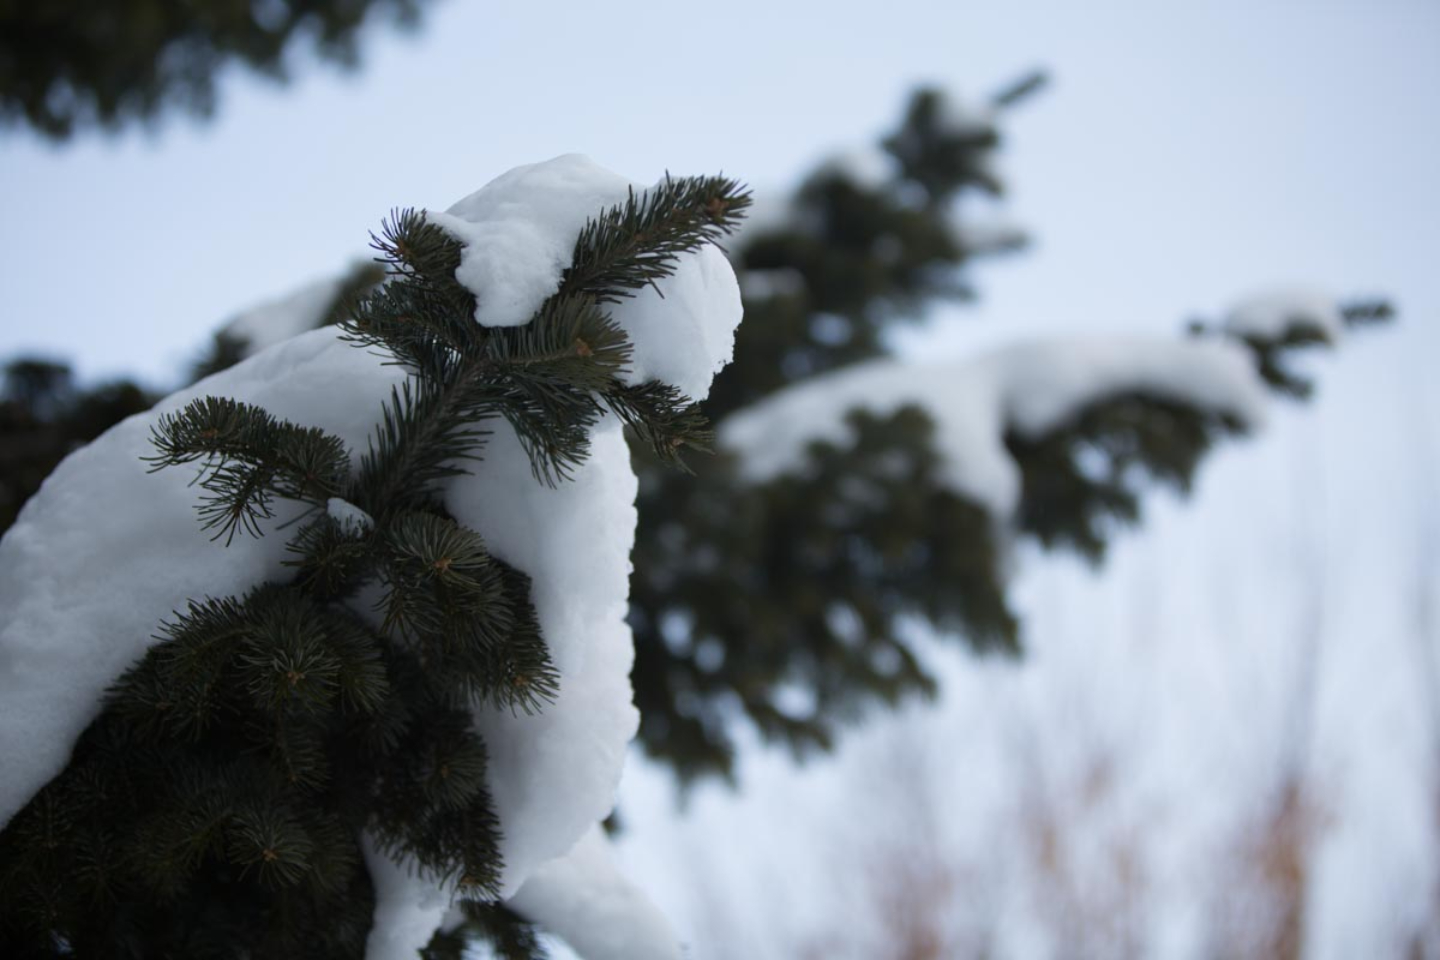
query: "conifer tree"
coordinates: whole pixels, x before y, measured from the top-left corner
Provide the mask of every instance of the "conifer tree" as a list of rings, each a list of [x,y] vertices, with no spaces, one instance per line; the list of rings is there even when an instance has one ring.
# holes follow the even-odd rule
[[[606,403],[632,426],[640,484],[630,614],[637,649],[632,676],[643,748],[685,778],[731,773],[737,711],[768,738],[800,752],[830,746],[840,725],[875,704],[933,692],[934,684],[901,625],[918,616],[979,651],[1019,654],[1018,623],[1006,597],[1004,568],[1016,540],[1029,539],[1099,561],[1118,530],[1138,520],[1147,483],[1187,489],[1203,456],[1219,440],[1248,430],[1259,385],[1302,400],[1312,387],[1288,362],[1298,349],[1334,342],[1345,328],[1387,318],[1384,302],[1282,297],[1192,325],[1189,337],[1106,356],[1122,368],[1053,403],[1044,415],[1016,413],[1013,393],[1085,362],[1085,343],[1055,344],[941,372],[957,383],[985,381],[980,400],[1007,399],[991,440],[1015,483],[1007,503],[955,478],[972,450],[955,447],[947,394],[933,377],[893,402],[878,400],[856,384],[888,385],[908,367],[887,357],[889,331],[925,316],[935,304],[973,295],[964,273],[975,260],[1022,246],[1021,235],[956,218],[956,199],[1004,189],[994,162],[1005,114],[1044,83],[1034,75],[980,104],[966,104],[937,90],[917,91],[879,152],[819,167],[790,198],[725,245],[742,282],[746,313],[730,368],[717,380],[704,411],[717,426],[717,455],[688,459],[686,473],[670,469],[677,448],[706,442],[694,410],[665,388],[630,389]],[[350,540],[307,527],[297,535],[299,575],[325,598],[341,597],[376,566],[350,557]],[[467,903],[465,925],[431,943],[429,956],[457,957],[464,937],[492,932],[511,957],[536,950],[525,925],[503,907]],[[281,467],[257,463],[211,480],[233,506],[261,471],[283,484]],[[264,521],[268,502],[257,495],[232,523],[222,498],[208,517],[219,531]],[[206,369],[216,369],[268,343],[245,343],[231,331],[222,334]],[[531,441],[538,478],[554,480],[570,461]],[[562,425],[543,391],[528,395],[547,428]],[[348,486],[336,497],[372,513],[374,493]],[[385,624],[391,631],[438,614],[423,606]],[[835,429],[812,429],[791,414],[816,408]],[[334,314],[329,305],[295,318],[296,333]],[[387,585],[415,588],[402,563]],[[405,554],[423,570],[423,536]],[[409,289],[392,281],[385,298]],[[420,348],[413,365],[435,356]]]
[[[48,0],[44,3],[0,5],[0,121],[21,122],[52,139],[65,139],[80,128],[97,125],[113,128],[177,108],[198,114],[210,114],[216,103],[215,77],[225,66],[236,62],[275,78],[285,77],[285,53],[300,37],[308,38],[323,57],[351,65],[357,60],[357,36],[365,21],[383,14],[405,25],[417,20],[422,0],[275,0],[265,3],[176,3],[171,0],[108,0],[103,5],[83,0]]]
[[[1100,561],[1115,533],[1139,519],[1145,480],[1187,492],[1199,463],[1216,442],[1250,426],[1240,412],[1177,392],[1164,382],[1116,384],[1069,404],[1061,417],[1037,431],[1006,423],[1001,439],[1021,482],[1011,516],[946,479],[947,464],[972,452],[944,448],[935,435],[948,398],[887,408],[862,401],[850,409],[844,439],[815,437],[783,473],[758,484],[746,467],[746,451],[725,448],[727,420],[792,417],[798,405],[757,410],[798,381],[818,403],[844,407],[856,398],[833,386],[838,376],[888,362],[887,334],[944,302],[973,296],[963,273],[975,260],[1019,248],[1021,234],[956,217],[956,200],[1004,191],[994,160],[1005,114],[1045,85],[1043,74],[1024,77],[983,103],[967,104],[938,89],[919,89],[876,154],[823,165],[806,178],[781,215],[761,216],[729,247],[745,292],[746,320],[737,337],[735,361],[719,377],[705,407],[721,437],[720,455],[696,462],[692,475],[643,470],[632,604],[637,653],[634,681],[644,748],[685,777],[732,772],[735,707],[767,738],[801,753],[831,746],[838,725],[871,705],[934,692],[936,686],[900,625],[916,615],[979,652],[1020,653],[1018,621],[1004,594],[1004,557],[1017,537]],[[1384,300],[1325,301],[1303,292],[1245,305],[1230,317],[1190,325],[1194,340],[1243,345],[1261,379],[1280,395],[1304,400],[1313,386],[1288,363],[1297,351],[1334,344],[1344,329],[1387,320],[1392,310]],[[774,445],[808,438],[781,429],[760,442]],[[982,369],[955,368],[955,381],[984,375]],[[897,377],[911,376],[905,363],[895,363]]]
[[[936,403],[855,406],[844,440],[827,437],[780,474],[757,484],[733,443],[677,474],[640,449],[635,456],[642,477],[631,608],[637,651],[633,677],[644,749],[685,778],[731,774],[735,707],[768,739],[801,753],[833,745],[839,725],[873,705],[934,693],[935,684],[898,624],[917,614],[979,652],[1019,654],[1019,623],[1005,596],[1004,559],[1018,537],[1101,561],[1115,533],[1139,519],[1146,480],[1186,492],[1204,455],[1219,440],[1248,430],[1246,411],[1185,394],[1150,376],[1078,398],[1040,431],[1007,424],[998,439],[1020,480],[1016,502],[1006,516],[947,477],[958,455],[937,443]],[[725,439],[725,426],[792,387],[887,361],[890,331],[926,318],[936,305],[974,297],[967,271],[978,261],[1024,248],[1020,230],[957,216],[957,204],[974,196],[1000,197],[1006,187],[995,163],[1006,115],[1045,86],[1038,72],[1021,78],[983,102],[969,103],[938,89],[918,89],[879,148],[821,164],[791,196],[770,204],[726,248],[742,282],[747,320],[737,336],[734,361],[718,378],[704,408]],[[1239,315],[1189,325],[1190,342],[1243,347],[1258,378],[1281,396],[1305,400],[1313,386],[1288,363],[1297,351],[1333,344],[1345,328],[1387,319],[1391,308],[1379,299],[1337,303],[1305,295],[1250,306],[1255,323]],[[1205,366],[1215,356],[1185,351],[1173,358],[1176,369]],[[844,411],[852,400],[838,394],[818,401]],[[290,319],[301,329],[324,319],[303,312]],[[807,445],[803,431],[768,443]],[[955,379],[980,376],[981,370],[956,369]]]
[[[631,618],[638,648],[634,677],[644,748],[686,777],[730,771],[732,747],[726,716],[736,703],[767,737],[802,751],[832,744],[837,724],[872,702],[892,703],[935,686],[895,626],[901,614],[920,614],[978,650],[1017,651],[1017,622],[1005,599],[993,511],[944,483],[945,455],[935,449],[933,409],[857,410],[849,445],[817,451],[810,464],[761,487],[747,481],[735,456],[702,457],[679,475],[638,453],[642,482]],[[955,216],[957,198],[1004,193],[995,162],[1006,114],[1044,86],[1045,76],[1034,73],[979,104],[966,104],[937,89],[913,94],[897,127],[864,163],[826,163],[726,248],[741,278],[748,320],[737,339],[735,360],[717,381],[705,409],[716,424],[800,381],[886,357],[886,332],[922,318],[938,303],[974,296],[965,272],[975,261],[1023,247],[1024,235]],[[1034,435],[1008,430],[1003,440],[1023,479],[1013,533],[1099,561],[1115,531],[1140,517],[1141,473],[1184,491],[1212,443],[1246,427],[1235,415],[1147,389],[1096,398],[1072,410],[1065,422]],[[1290,321],[1230,331],[1223,321],[1190,324],[1194,338],[1243,343],[1263,380],[1281,395],[1304,399],[1312,386],[1286,366],[1289,354],[1335,340],[1338,316],[1342,326],[1386,319],[1390,309],[1380,300],[1333,306],[1300,303]],[[333,320],[376,278],[359,267],[326,288],[319,305],[258,324],[238,320],[221,331],[198,370],[211,373],[269,343],[253,339],[256,328],[300,330]],[[847,514],[842,490],[860,476],[879,489],[872,507],[837,527],[829,518]],[[5,479],[17,508],[56,457]],[[809,715],[779,707],[782,690],[810,692]],[[910,465],[905,477],[877,476],[878,466],[898,458]],[[33,449],[0,430],[0,448]]]
[[[545,710],[558,692],[559,678],[537,618],[529,576],[492,554],[481,534],[456,521],[443,496],[447,480],[484,468],[494,423],[504,421],[518,438],[537,484],[563,485],[590,455],[591,429],[603,416],[619,417],[666,463],[707,442],[708,430],[691,400],[660,380],[627,382],[634,347],[609,309],[675,273],[679,259],[731,232],[750,201],[735,180],[711,177],[668,180],[588,219],[557,289],[523,324],[493,326],[477,324],[477,293],[457,279],[463,243],[423,213],[399,211],[374,242],[389,275],[343,322],[354,349],[380,352],[408,374],[382,409],[367,451],[357,459],[340,436],[277,417],[257,405],[209,394],[153,419],[151,471],[198,468],[199,520],[223,551],[237,539],[271,534],[283,502],[301,506],[286,546],[289,557],[267,583],[235,596],[224,582],[158,626],[157,642],[108,690],[102,713],[86,728],[62,773],[40,789],[0,832],[0,937],[14,957],[356,957],[364,955],[375,899],[364,844],[470,901],[464,929],[438,938],[429,955],[453,956],[466,933],[488,935],[511,957],[534,953],[533,935],[515,915],[492,903],[501,893],[503,831],[487,785],[487,746],[471,719],[477,704],[526,713]]]

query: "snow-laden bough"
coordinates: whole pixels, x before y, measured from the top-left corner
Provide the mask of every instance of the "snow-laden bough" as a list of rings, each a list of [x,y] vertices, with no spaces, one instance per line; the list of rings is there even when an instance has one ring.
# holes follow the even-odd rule
[[[225,548],[196,522],[193,471],[146,472],[152,426],[195,399],[213,394],[255,404],[281,418],[321,428],[363,452],[382,405],[406,372],[325,328],[279,343],[121,423],[62,463],[0,542],[0,826],[65,766],[73,743],[100,711],[103,692],[153,644],[159,623],[197,597],[239,594],[284,574],[285,537],[237,538]],[[474,717],[490,751],[489,786],[503,833],[501,895],[512,897],[534,876],[539,887],[516,903],[532,919],[564,929],[612,874],[594,825],[611,811],[626,749],[639,724],[628,679],[634,650],[626,618],[636,483],[619,420],[607,416],[594,428],[589,458],[554,488],[536,482],[521,444],[507,425],[496,423],[481,464],[447,484],[444,504],[457,521],[480,532],[493,554],[530,576],[539,624],[560,677],[558,698],[534,716],[481,707]],[[626,200],[633,183],[573,154],[512,171],[432,219],[466,245],[457,277],[477,296],[476,322],[493,326],[522,324],[557,287],[585,219]],[[682,257],[675,274],[611,309],[635,347],[627,382],[663,379],[697,400],[706,395],[713,375],[729,360],[742,307],[734,274],[718,249],[707,247]],[[366,850],[378,901],[367,955],[372,960],[413,955],[442,924],[451,895],[370,850]],[[589,960],[679,956],[673,936],[638,893],[605,901],[616,935],[595,940]],[[301,505],[280,503],[274,525],[296,517]]]
[[[1225,414],[1251,428],[1262,424],[1267,400],[1264,386],[1245,347],[1232,341],[1130,337],[1098,337],[1019,344],[981,356],[922,364],[883,359],[857,365],[788,388],[727,418],[719,433],[720,446],[739,455],[742,477],[756,484],[803,468],[809,442],[844,442],[849,432],[845,416],[854,407],[884,414],[913,403],[934,419],[937,450],[943,455],[946,482],[954,492],[982,505],[1002,529],[1012,521],[1021,497],[1021,474],[1004,441],[1009,431],[1034,438],[1064,424],[1090,404],[1130,392],[1139,392]]]

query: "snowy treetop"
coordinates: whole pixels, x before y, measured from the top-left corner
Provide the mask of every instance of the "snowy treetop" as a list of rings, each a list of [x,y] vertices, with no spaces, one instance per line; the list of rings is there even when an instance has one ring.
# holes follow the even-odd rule
[[[644,188],[604,169],[584,156],[571,154],[544,163],[516,168],[441,213],[429,212],[426,216],[465,244],[456,278],[476,295],[476,322],[486,326],[523,325],[557,288],[574,252],[577,235],[597,211],[624,203],[631,194]],[[709,245],[679,264],[677,275],[667,284],[665,297],[638,296],[618,307],[613,314],[634,344],[633,362],[625,382],[633,384],[656,378],[676,387],[692,399],[703,399],[716,372],[730,360],[740,307],[738,284],[724,254]]]

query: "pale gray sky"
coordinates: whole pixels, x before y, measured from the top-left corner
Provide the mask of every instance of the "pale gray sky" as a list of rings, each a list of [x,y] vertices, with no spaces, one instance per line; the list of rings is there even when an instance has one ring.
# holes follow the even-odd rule
[[[5,288],[0,356],[28,349],[74,358],[86,376],[126,371],[167,382],[227,315],[340,267],[364,248],[367,232],[395,205],[444,207],[511,166],[577,150],[635,179],[722,170],[761,186],[784,185],[827,149],[870,139],[891,124],[912,84],[931,81],[981,95],[1035,64],[1051,69],[1057,83],[1014,118],[1006,166],[1015,189],[1010,210],[1040,241],[1032,254],[978,272],[984,303],[941,340],[989,339],[1063,326],[1175,328],[1192,311],[1217,308],[1242,289],[1269,281],[1312,280],[1345,292],[1386,291],[1401,301],[1408,323],[1427,326],[1440,303],[1431,263],[1440,243],[1440,57],[1440,4],[1430,2],[1052,3],[887,2],[879,3],[489,3],[443,0],[416,36],[372,32],[358,75],[302,64],[300,83],[278,88],[237,73],[223,88],[220,115],[208,125],[173,119],[157,132],[87,137],[57,148],[12,129],[0,137],[0,203],[9,227],[0,238],[0,281]]]

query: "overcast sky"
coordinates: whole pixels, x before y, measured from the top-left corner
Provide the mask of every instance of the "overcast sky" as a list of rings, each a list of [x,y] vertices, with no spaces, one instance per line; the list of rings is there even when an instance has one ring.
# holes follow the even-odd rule
[[[5,290],[0,356],[30,350],[73,358],[86,376],[131,371],[167,383],[227,315],[345,265],[388,209],[403,205],[444,207],[511,166],[577,150],[634,179],[722,170],[762,187],[784,186],[827,150],[873,139],[892,123],[910,87],[929,81],[981,96],[1037,64],[1055,74],[1054,87],[1014,115],[1005,165],[1014,186],[1009,212],[1038,237],[1033,253],[977,273],[985,301],[942,340],[1004,339],[1026,329],[1169,328],[1259,283],[1308,279],[1347,293],[1382,291],[1399,298],[1410,322],[1426,325],[1440,301],[1431,263],[1440,243],[1440,4],[1418,0],[1336,2],[967,4],[963,2],[647,4],[489,3],[441,0],[415,34],[371,30],[356,75],[302,61],[297,83],[282,88],[237,72],[223,84],[220,112],[209,124],[180,119],[113,138],[90,133],[58,148],[12,128],[0,135],[0,278]]]

